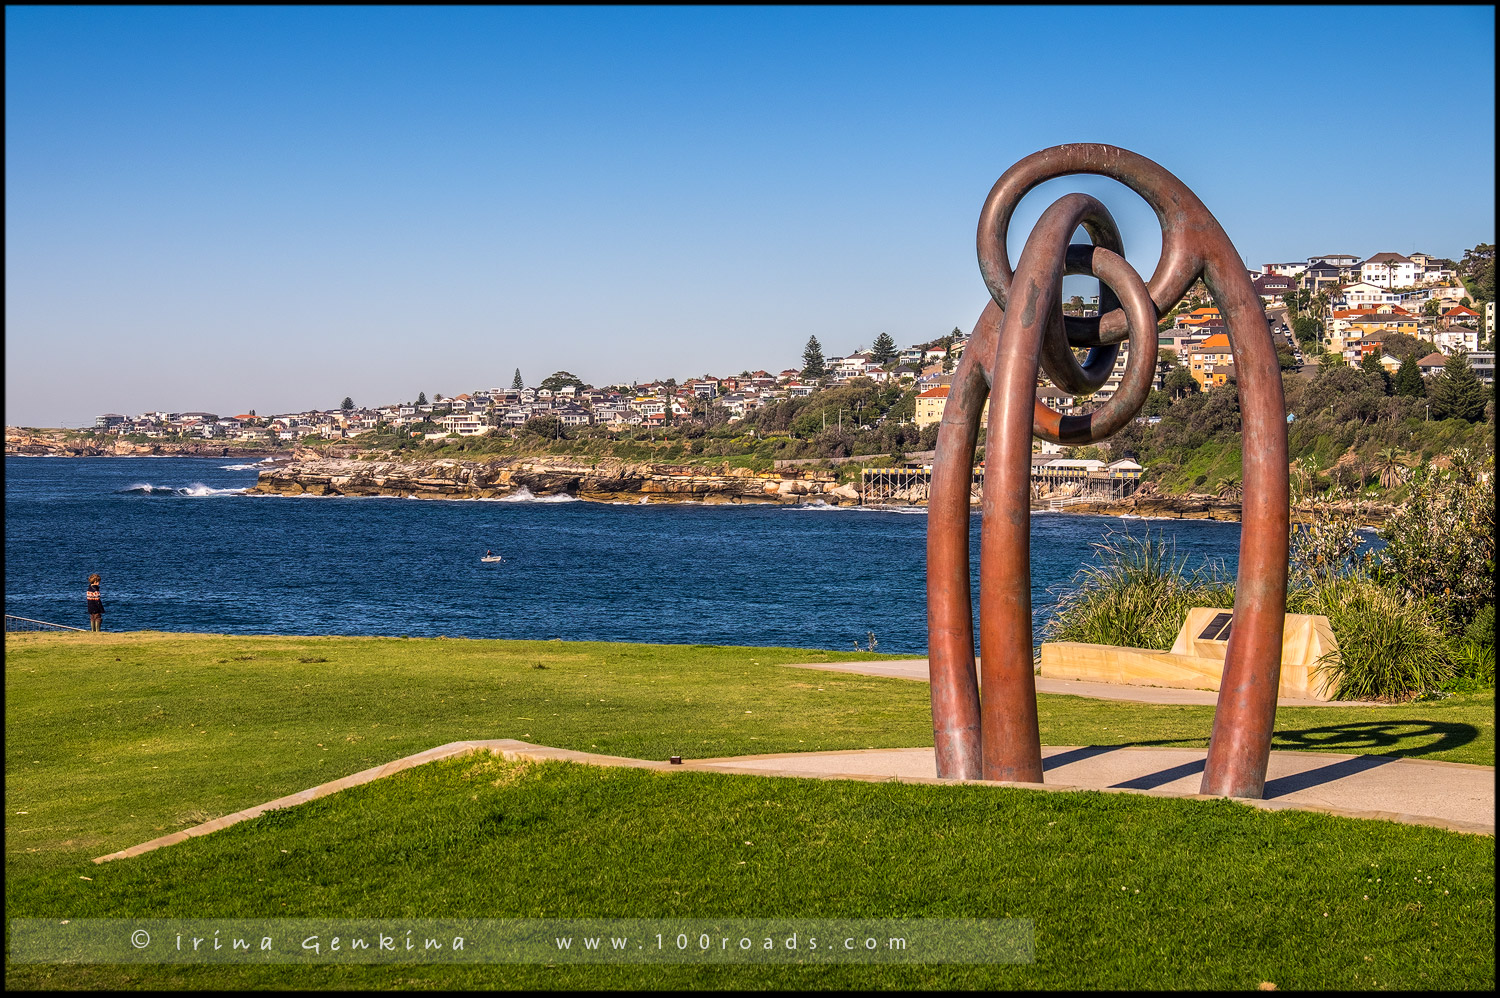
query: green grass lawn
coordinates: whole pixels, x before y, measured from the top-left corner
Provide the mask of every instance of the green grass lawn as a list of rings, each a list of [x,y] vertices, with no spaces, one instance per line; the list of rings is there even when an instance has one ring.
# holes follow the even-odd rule
[[[134,859],[94,867],[92,857],[446,742],[506,737],[562,747],[652,759],[932,744],[927,686],[919,682],[779,668],[779,663],[883,657],[807,650],[429,639],[235,637],[150,634],[6,636],[6,900],[10,917],[234,916],[629,917],[1034,917],[1038,962],[1030,967],[864,968],[156,968],[6,966],[10,987],[1012,986],[1157,987],[1487,987],[1493,980],[1493,839],[1394,824],[1138,796],[791,780],[460,760],[435,764]],[[1277,747],[1403,754],[1493,764],[1493,693],[1443,701],[1382,708],[1286,708],[1278,712]],[[1213,709],[1042,696],[1042,737],[1047,744],[1204,744]]]

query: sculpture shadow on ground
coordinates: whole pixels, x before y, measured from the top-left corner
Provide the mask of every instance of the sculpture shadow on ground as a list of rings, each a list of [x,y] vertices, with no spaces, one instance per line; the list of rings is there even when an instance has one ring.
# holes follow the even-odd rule
[[[1328,783],[1382,766],[1401,758],[1414,758],[1458,748],[1475,740],[1479,730],[1470,724],[1421,720],[1391,720],[1385,721],[1353,722],[1274,732],[1273,749],[1287,751],[1363,752],[1352,759],[1337,760],[1310,770],[1269,780],[1265,785],[1265,800]],[[1184,746],[1199,740],[1191,738],[1132,741],[1113,745],[1084,746],[1044,757],[1043,768],[1048,771],[1122,749]],[[1206,761],[1196,759],[1112,785],[1120,789],[1150,790],[1202,772]]]

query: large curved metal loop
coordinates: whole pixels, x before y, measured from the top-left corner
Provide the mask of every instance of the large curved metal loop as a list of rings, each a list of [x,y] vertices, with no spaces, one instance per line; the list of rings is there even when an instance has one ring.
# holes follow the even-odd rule
[[[1285,425],[1279,366],[1261,305],[1234,246],[1207,208],[1176,177],[1146,158],[1106,145],[1077,144],[1054,147],[1027,157],[1000,176],[981,211],[977,242],[981,272],[991,296],[954,376],[940,428],[930,490],[928,543],[929,651],[937,770],[942,777],[1035,781],[1042,779],[1032,664],[1029,539],[1030,443],[1033,434],[1062,444],[1096,443],[1122,427],[1139,410],[1155,370],[1156,314],[1176,303],[1200,275],[1225,319],[1238,381],[1243,430],[1244,492],[1235,614],[1201,791],[1208,794],[1261,797],[1274,723],[1285,599],[1289,516]],[[1079,172],[1120,180],[1150,204],[1162,225],[1163,250],[1156,271],[1145,285],[1124,260],[1117,229],[1101,203],[1084,195],[1066,195],[1043,213],[1013,272],[1005,248],[1006,231],[1020,197],[1044,181]],[[990,403],[981,527],[980,636],[983,701],[974,657],[968,547],[969,485],[985,397]],[[1063,416],[1039,404],[1034,393],[1039,366],[1068,392],[1092,391],[1108,375],[1117,347],[1128,336],[1132,345],[1126,376],[1111,402],[1086,416]],[[1101,281],[1101,316],[1082,319],[1060,315],[1061,278],[1066,273],[1091,273]],[[1081,223],[1096,245],[1068,247],[1068,239]],[[1096,347],[1082,366],[1071,353],[1074,347]]]
[[[996,181],[981,210],[977,239],[981,274],[995,302],[1005,310],[1013,274],[1005,247],[1010,220],[1024,195],[1045,181],[1073,174],[1095,174],[1117,180],[1142,197],[1155,212],[1162,227],[1163,248],[1158,265],[1147,285],[1159,311],[1166,311],[1180,300],[1202,269],[1204,261],[1189,235],[1199,214],[1207,215],[1207,209],[1177,178],[1149,159],[1116,147],[1093,144],[1068,144],[1042,150],[1017,162]],[[1102,296],[1099,317],[1071,318],[1065,324],[1071,344],[1079,347],[1118,342],[1126,337],[1126,318],[1120,311],[1107,309]],[[1090,230],[1093,241],[1123,255],[1118,243],[1102,242],[1098,234]]]

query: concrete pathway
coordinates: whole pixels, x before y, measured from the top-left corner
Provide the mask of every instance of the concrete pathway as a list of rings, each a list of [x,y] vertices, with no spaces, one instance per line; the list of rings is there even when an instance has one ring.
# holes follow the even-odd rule
[[[1300,809],[1356,818],[1387,820],[1477,834],[1495,834],[1495,771],[1492,767],[1402,758],[1307,752],[1273,751],[1263,800],[1242,801],[1262,809]],[[434,761],[485,750],[510,760],[557,761],[651,769],[662,772],[713,772],[761,776],[948,784],[964,782],[937,779],[933,748],[834,751],[686,760],[678,765],[540,746],[514,739],[455,741],[93,859],[96,864],[135,856],[225,828],[277,808],[290,807]],[[1197,792],[1207,750],[1149,747],[1093,746],[1089,747],[1042,747],[1045,782],[1041,784],[972,782],[1048,791],[1095,790],[1208,800]]]
[[[1146,703],[1217,705],[1218,693],[1213,691],[1144,686],[1133,686],[1084,681],[1035,677],[1037,692]],[[930,681],[928,659],[788,664],[787,668],[800,668],[925,681]],[[1284,697],[1278,699],[1278,706],[1333,706],[1348,707],[1383,706],[1378,702],[1354,701],[1325,701],[1307,698]]]
[[[1264,799],[1243,801],[1259,808],[1312,810],[1350,817],[1380,819],[1493,835],[1495,831],[1495,771],[1492,767],[1405,758],[1318,752],[1272,751]],[[1108,746],[1072,747],[1043,746],[1043,784],[1006,784],[1046,790],[1097,790],[1204,799],[1198,792],[1206,754],[1203,748]],[[933,749],[915,748],[788,754],[696,760],[684,767],[719,772],[799,777],[951,783],[937,778]]]

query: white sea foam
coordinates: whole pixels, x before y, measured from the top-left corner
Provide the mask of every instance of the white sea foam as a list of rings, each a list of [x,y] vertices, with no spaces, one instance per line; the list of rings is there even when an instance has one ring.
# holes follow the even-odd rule
[[[928,509],[924,506],[840,506],[820,500],[782,507],[794,511],[845,511],[865,513],[884,513],[900,515],[927,515]]]
[[[154,496],[180,496],[197,498],[228,495],[239,495],[244,493],[244,488],[213,488],[199,481],[184,487],[165,486],[148,483],[136,483],[118,491],[123,494],[136,494]]]
[[[229,488],[214,488],[200,482],[196,482],[185,488],[178,490],[178,494],[195,497],[203,497],[221,495],[235,495],[243,493],[244,489],[239,487]]]
[[[264,462],[259,462],[255,463],[245,463],[220,466],[221,470],[241,471],[246,470],[257,470]]]
[[[527,488],[523,486],[511,494],[499,497],[495,497],[493,501],[504,502],[524,502],[547,503],[574,502],[581,501],[575,496],[563,493],[552,495],[536,496]]]

